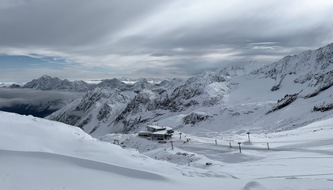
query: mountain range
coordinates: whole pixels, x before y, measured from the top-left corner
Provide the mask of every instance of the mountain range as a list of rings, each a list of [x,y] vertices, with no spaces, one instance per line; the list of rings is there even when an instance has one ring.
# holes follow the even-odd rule
[[[51,90],[56,91],[79,92],[86,92],[93,89],[97,88],[116,88],[123,91],[139,91],[145,88],[148,89],[152,88],[154,85],[158,85],[160,83],[150,79],[149,83],[148,80],[143,78],[130,81],[127,79],[115,79],[117,78],[109,79],[104,79],[97,83],[88,83],[84,81],[80,80],[74,81],[70,81],[66,79],[62,80],[57,77],[52,77],[47,75],[43,75],[43,76],[37,79],[33,79],[32,81],[28,82],[21,87],[23,88],[27,88],[31,89],[49,91]],[[14,84],[8,87],[12,88],[20,88],[19,85]]]
[[[143,129],[147,124],[156,123],[199,135],[204,131],[221,132],[225,133],[232,132],[241,133],[245,131],[280,131],[300,127],[320,119],[332,117],[333,103],[332,96],[333,74],[333,43],[313,51],[308,51],[292,56],[287,56],[278,61],[260,68],[248,66],[228,67],[212,72],[205,72],[185,80],[176,79],[164,81],[159,84],[152,85],[143,79],[132,85],[125,84],[116,79],[106,80],[97,85],[83,96],[50,115],[49,119],[77,126],[94,136],[100,136],[110,133],[132,133]]]
[[[83,81],[76,81],[72,82],[66,79],[62,80],[56,77],[51,77],[47,75],[45,75],[37,79],[33,79],[33,80],[23,85],[23,88],[30,88],[38,90],[58,90],[65,91],[84,92],[90,90],[90,85]]]

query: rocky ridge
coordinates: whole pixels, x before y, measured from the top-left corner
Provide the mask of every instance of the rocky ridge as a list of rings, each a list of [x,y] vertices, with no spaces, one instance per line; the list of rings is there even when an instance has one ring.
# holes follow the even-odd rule
[[[56,77],[52,77],[45,75],[37,79],[34,79],[23,86],[23,88],[30,88],[38,90],[57,90],[64,91],[81,92],[85,92],[91,89],[90,85],[83,81],[76,81],[72,82],[66,79],[62,80]]]

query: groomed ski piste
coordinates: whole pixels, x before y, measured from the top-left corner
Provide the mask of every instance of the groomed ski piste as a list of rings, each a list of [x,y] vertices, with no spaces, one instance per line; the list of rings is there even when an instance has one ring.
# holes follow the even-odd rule
[[[60,123],[33,117],[0,112],[0,189],[9,190],[53,190],[130,189],[182,189],[186,190],[207,189],[237,189],[244,190],[261,189],[333,189],[333,119],[318,121],[301,128],[273,133],[251,133],[249,142],[247,134],[217,134],[212,138],[183,134],[181,139],[177,132],[172,139],[174,148],[171,147],[169,142],[163,144],[151,141],[133,135],[107,135],[98,140],[90,136],[78,128]],[[115,145],[111,142],[115,139],[120,139],[120,145]],[[238,142],[241,142],[242,153],[239,152]],[[269,143],[270,149],[268,150],[267,143]]]

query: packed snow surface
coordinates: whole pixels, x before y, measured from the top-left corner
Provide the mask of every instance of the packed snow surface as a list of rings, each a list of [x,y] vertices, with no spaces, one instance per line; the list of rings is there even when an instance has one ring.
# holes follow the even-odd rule
[[[303,127],[292,130],[273,133],[264,133],[250,134],[251,142],[248,141],[247,135],[217,135],[213,138],[207,138],[183,134],[182,139],[177,134],[173,138],[174,149],[172,150],[169,142],[162,144],[131,135],[106,135],[103,140],[108,142],[104,142],[93,138],[78,128],[60,123],[32,117],[0,112],[0,189],[9,190],[52,190],[131,189],[145,189],[149,188],[166,189],[213,189],[238,189],[242,190],[261,189],[333,189],[333,119],[322,120]],[[116,138],[120,140],[120,146],[109,143]],[[242,154],[238,149],[238,142],[241,142]],[[185,138],[190,138],[189,142],[184,143]],[[267,142],[270,146],[270,150],[267,150]],[[228,148],[230,142],[233,148]]]

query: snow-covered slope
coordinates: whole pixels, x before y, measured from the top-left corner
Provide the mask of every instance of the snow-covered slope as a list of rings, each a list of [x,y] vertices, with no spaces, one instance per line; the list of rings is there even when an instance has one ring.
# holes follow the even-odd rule
[[[269,77],[275,80],[275,84],[271,90],[274,91],[284,87],[297,86],[305,92],[300,93],[307,98],[315,96],[322,91],[325,90],[333,85],[333,43],[318,49],[314,51],[307,51],[297,55],[284,57],[283,59],[270,65],[260,69],[252,74],[262,74],[266,77]]]
[[[133,189],[140,190],[149,187],[155,187],[162,190],[173,189],[193,190],[210,189],[214,190],[221,189],[250,190],[256,189],[263,190],[289,190],[332,189],[333,176],[331,163],[333,151],[332,142],[333,128],[332,119],[316,122],[299,129],[274,133],[251,134],[251,142],[248,142],[246,135],[223,135],[212,138],[204,138],[186,134],[191,140],[185,143],[176,136],[172,139],[176,148],[172,149],[169,144],[160,144],[130,135],[106,135],[103,140],[112,142],[114,138],[121,140],[121,144],[125,149],[113,144],[96,140],[78,128],[60,123],[32,117],[0,112],[0,189],[8,190],[65,189],[78,190],[105,189]],[[238,142],[242,143],[242,154],[238,152]],[[270,150],[267,150],[267,141],[270,145]],[[230,142],[233,148],[228,148]],[[139,152],[131,148],[137,148]]]
[[[0,112],[0,127],[1,131],[0,138],[0,189],[8,190],[12,189],[19,190],[52,189],[58,190],[63,189],[79,190],[104,189],[146,189],[147,185],[157,187],[161,189],[179,188],[184,189],[200,189],[204,188],[208,181],[213,182],[211,185],[212,189],[218,188],[221,183],[220,179],[216,178],[209,179],[198,177],[201,175],[205,175],[206,171],[202,169],[191,169],[166,162],[161,161],[157,161],[141,154],[134,150],[124,150],[118,146],[96,140],[85,133],[79,128],[63,124],[29,116],[24,116]],[[238,184],[233,184],[234,180],[222,171],[219,176],[225,179],[225,183],[231,188],[238,187],[242,186]],[[193,178],[183,177],[186,173],[190,174],[198,180],[193,185]]]
[[[93,91],[90,91],[81,98],[78,99],[65,106],[64,108],[49,116],[49,118],[65,123],[77,126],[81,128],[88,133],[94,133],[97,135],[102,135],[116,130],[120,131],[123,129],[115,129],[111,127],[111,126],[115,119],[122,111],[135,95],[135,93],[127,91],[123,92],[117,89],[105,88],[100,88],[96,87]]]

